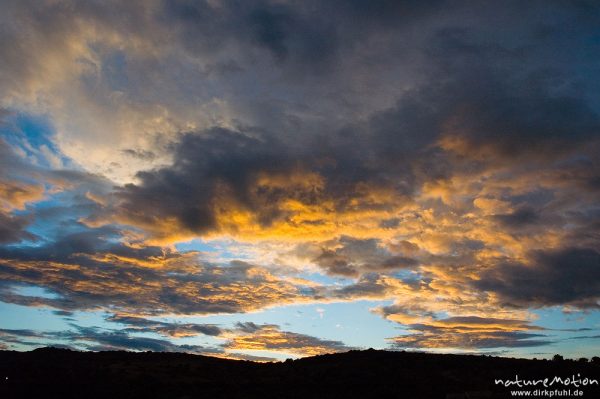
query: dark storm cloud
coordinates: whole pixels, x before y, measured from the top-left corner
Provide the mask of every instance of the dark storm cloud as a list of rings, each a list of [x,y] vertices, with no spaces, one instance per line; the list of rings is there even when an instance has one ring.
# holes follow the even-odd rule
[[[515,33],[521,30],[530,32],[519,38],[509,35],[504,36],[480,26],[460,28],[441,28],[433,33],[425,48],[428,60],[432,63],[433,73],[438,75],[407,96],[411,100],[405,101],[394,114],[398,116],[398,121],[413,129],[405,129],[406,135],[413,138],[439,134],[436,130],[443,128],[464,136],[474,148],[489,145],[500,155],[513,157],[522,154],[554,156],[559,147],[598,136],[599,119],[594,105],[578,86],[589,78],[583,74],[571,74],[572,53],[556,54],[557,49],[569,46],[568,35],[552,26],[553,35],[547,37],[537,34],[536,30],[553,22],[536,19],[540,25],[521,26],[519,20],[513,20]],[[589,25],[574,26],[576,16],[567,11],[556,17],[569,21],[574,31],[584,36],[590,34]],[[388,140],[391,145],[406,146],[394,131],[398,129],[391,125],[385,130],[394,135],[395,140]],[[586,60],[585,65],[598,67],[598,60]],[[591,51],[594,44],[582,44]],[[524,6],[523,12],[535,12]],[[523,68],[517,72],[518,64]],[[388,119],[394,121],[391,114]]]
[[[549,251],[537,251],[531,254],[530,264],[510,263],[502,263],[490,270],[483,272],[480,279],[473,283],[477,288],[498,294],[503,301],[514,306],[549,306],[563,304],[572,304],[576,306],[598,308],[600,298],[600,253],[593,249],[579,248],[566,248],[561,250]]]
[[[351,1],[320,2],[316,1],[295,2],[249,1],[223,1],[216,6],[204,1],[181,1],[164,2],[165,18],[176,25],[182,41],[191,52],[215,52],[225,43],[231,42],[262,50],[279,63],[301,75],[307,73],[317,75],[332,72],[335,65],[341,61],[340,49],[350,48],[380,30],[398,30],[410,25],[420,18],[425,18],[434,11],[438,1],[423,2],[417,5],[413,2],[375,1],[371,2]]]
[[[157,44],[165,44],[160,34],[164,29],[171,34],[172,45],[182,45],[190,54],[198,56],[219,52],[226,52],[231,45],[237,46],[236,50],[272,57],[277,63],[284,63],[293,69],[300,67],[315,74],[332,70],[323,66],[335,65],[341,56],[339,49],[343,47],[351,48],[371,36],[387,30],[398,31],[439,12],[440,1],[415,2],[403,1],[344,1],[321,2],[314,0],[299,2],[279,2],[264,0],[237,1],[233,0],[214,2],[199,0],[179,0],[175,1],[153,1],[109,2],[110,8],[97,4],[66,1],[43,3],[36,8],[32,2],[7,2],[6,12],[27,25],[34,45],[43,37],[47,48],[40,48],[45,54],[64,49],[60,39],[79,30],[68,21],[75,18],[99,29],[110,29],[121,34],[147,36]],[[28,42],[18,46],[10,45],[19,41],[19,31],[7,24],[3,31],[0,53],[7,62],[2,78],[19,77],[27,81],[35,74],[37,63],[27,59]],[[232,58],[240,54],[230,54]]]
[[[528,208],[521,208],[510,214],[500,215],[495,215],[494,218],[500,222],[504,226],[510,228],[519,228],[524,226],[530,224],[538,222],[540,218],[538,214],[535,210]]]
[[[271,138],[262,140],[224,129],[214,129],[203,135],[184,135],[175,152],[175,163],[170,167],[154,171],[140,172],[138,176],[142,183],[138,186],[131,184],[124,187],[117,193],[123,200],[121,207],[126,214],[140,222],[150,224],[155,217],[174,217],[181,222],[182,226],[194,232],[201,233],[215,228],[216,222],[213,207],[218,199],[219,185],[224,184],[233,190],[233,196],[244,206],[261,211],[261,219],[266,223],[273,217],[272,212],[278,209],[269,209],[269,203],[265,203],[265,209],[261,209],[260,204],[254,203],[251,194],[253,180],[259,172],[290,169],[292,165],[286,156],[287,150]],[[277,200],[278,193],[273,193],[273,203]]]
[[[277,220],[287,222],[291,212],[282,209],[287,200],[296,200],[309,205],[318,205],[331,200],[337,212],[364,209],[385,209],[391,205],[369,199],[368,187],[383,187],[402,200],[414,190],[415,178],[408,161],[420,155],[423,145],[415,143],[405,133],[405,146],[392,143],[392,132],[376,128],[368,138],[361,137],[355,130],[344,131],[331,137],[315,137],[292,145],[283,143],[272,134],[257,132],[242,132],[216,128],[204,132],[185,134],[175,149],[173,165],[159,169],[137,173],[140,184],[129,184],[118,190],[117,196],[120,200],[118,212],[125,220],[152,230],[153,221],[174,218],[189,232],[203,234],[219,228],[216,213],[219,208],[239,208],[252,213],[264,228]],[[296,173],[302,175],[316,174],[326,181],[322,187],[296,185],[292,182],[278,187],[259,184],[261,177],[292,176]],[[235,204],[228,204],[226,200],[233,200]]]
[[[483,169],[510,164],[516,176],[534,165],[541,170],[553,168],[555,162],[574,155],[592,157],[600,129],[600,121],[594,102],[582,85],[589,79],[583,72],[573,75],[568,58],[573,52],[560,53],[570,42],[552,25],[550,37],[536,33],[544,24],[530,26],[515,19],[515,32],[524,31],[522,36],[499,37],[492,29],[475,23],[467,28],[431,27],[429,34],[424,34],[422,53],[427,65],[423,72],[428,78],[403,93],[393,104],[361,120],[349,121],[344,127],[291,137],[292,132],[271,132],[267,130],[242,128],[235,130],[218,129],[184,134],[174,150],[173,165],[137,174],[141,182],[123,187],[118,194],[121,200],[120,209],[127,219],[147,227],[155,220],[175,219],[189,232],[202,234],[219,229],[216,212],[225,188],[242,209],[250,211],[264,227],[291,216],[281,205],[289,198],[312,204],[333,200],[336,212],[344,212],[359,203],[366,209],[386,208],[380,203],[361,202],[360,184],[387,189],[408,201],[427,182],[452,178],[454,172],[466,169]],[[291,57],[295,34],[287,29],[296,30],[294,6],[285,4],[249,13],[252,29],[258,29],[258,42],[281,60]],[[319,174],[324,180],[323,188],[266,189],[257,185],[259,175],[288,175],[298,172]],[[207,3],[185,3],[173,5],[173,11],[188,29],[207,29],[200,21],[209,21],[212,12],[224,13],[223,9],[213,10]],[[521,223],[535,223],[537,215],[526,203],[511,215],[498,215],[498,221],[508,227]],[[555,4],[557,11],[551,22],[567,21],[577,34],[587,35],[591,20],[576,24],[577,10],[565,11]],[[381,10],[396,10],[395,6],[382,4],[364,9],[382,19],[388,15]],[[352,274],[352,269],[325,255],[342,274]],[[361,6],[338,7],[339,19]],[[576,61],[594,67],[598,62],[577,56]],[[591,51],[594,43],[583,43],[583,51]],[[228,15],[211,24],[229,22]],[[341,23],[337,35],[348,34]],[[522,6],[527,15],[534,12],[527,6]],[[550,52],[557,58],[546,61]],[[397,9],[407,12],[405,4]],[[242,15],[246,12],[244,7],[237,11]]]
[[[438,116],[453,116],[448,127],[459,132],[471,141],[474,148],[491,143],[502,156],[513,156],[527,153],[535,156],[537,151],[550,151],[550,155],[559,150],[558,146],[585,140],[597,135],[598,115],[593,104],[585,97],[577,86],[587,79],[585,75],[570,75],[568,54],[551,54],[555,56],[547,61],[548,53],[568,44],[564,41],[536,35],[535,28],[521,39],[508,36],[484,38],[479,31],[469,29],[441,30],[432,42],[431,57],[448,79],[446,85],[439,85],[437,93],[441,101],[435,101]],[[521,73],[516,73],[515,67],[520,63],[524,66]],[[527,29],[521,26],[514,29]],[[591,63],[597,66],[597,60]]]
[[[26,23],[34,38],[48,38],[48,43],[33,41],[44,51],[45,47],[58,50],[65,46],[60,39],[78,32],[65,21],[74,18],[97,29],[135,38],[174,59],[165,65],[153,58],[145,64],[128,55],[127,60],[137,69],[119,77],[135,87],[134,94],[147,94],[135,86],[135,72],[150,79],[157,70],[168,75],[189,70],[179,58],[208,59],[215,65],[237,65],[235,75],[257,80],[254,84],[242,83],[240,93],[252,96],[265,81],[257,66],[267,66],[267,74],[283,72],[284,81],[299,81],[308,98],[301,98],[301,106],[319,105],[332,96],[340,95],[336,108],[342,111],[346,103],[353,103],[362,92],[345,90],[352,78],[360,82],[368,75],[382,76],[376,86],[394,89],[384,103],[386,107],[406,93],[406,87],[413,87],[410,97],[421,92],[440,97],[442,102],[453,102],[460,109],[470,111],[468,120],[456,121],[472,137],[510,136],[503,145],[504,150],[519,148],[518,137],[522,136],[521,145],[534,143],[531,137],[587,136],[597,120],[586,91],[585,81],[591,81],[590,70],[597,66],[597,60],[589,56],[598,47],[593,35],[598,17],[598,7],[591,3],[585,9],[576,4],[556,2],[545,3],[505,1],[494,4],[475,4],[471,2],[343,1],[326,2],[220,1],[182,1],[112,3],[111,11],[97,4],[61,2],[47,4],[38,12],[23,12],[18,2],[11,3],[9,15],[16,14]],[[10,46],[14,42],[19,43],[19,32],[7,25],[6,44],[2,46],[7,64],[6,80],[23,75],[34,76],[36,63],[29,62],[28,46]],[[185,85],[193,79],[207,77],[192,68],[196,74],[186,74],[187,81],[174,81],[184,94],[194,90]],[[430,112],[442,116],[449,110],[434,103]],[[99,43],[100,57],[114,54]],[[268,109],[259,111],[275,119],[277,112]],[[297,109],[285,109],[284,115],[294,114]],[[25,10],[34,7],[25,2]],[[230,82],[223,82],[226,92]],[[428,133],[424,130],[412,138]]]
[[[35,28],[36,36],[49,36],[58,49],[61,36],[68,37],[72,30],[64,22],[73,13],[99,30],[148,39],[143,42],[158,53],[180,50],[193,59],[210,58],[211,62],[238,65],[236,76],[251,77],[252,84],[242,83],[238,93],[252,97],[252,104],[239,104],[240,108],[254,107],[256,126],[240,122],[237,129],[210,129],[182,135],[175,147],[173,165],[139,173],[140,183],[119,189],[120,209],[127,219],[146,227],[173,218],[189,233],[202,234],[219,229],[215,209],[221,201],[223,184],[243,209],[253,212],[262,227],[291,216],[281,205],[288,199],[300,199],[308,205],[333,199],[337,212],[359,205],[366,209],[381,209],[381,203],[361,202],[360,183],[384,187],[409,200],[427,181],[451,178],[454,171],[461,168],[486,168],[495,162],[518,159],[514,171],[525,168],[529,158],[545,161],[544,169],[571,150],[590,156],[594,147],[582,145],[597,139],[600,125],[590,71],[598,67],[598,60],[591,56],[598,47],[593,35],[598,17],[597,7],[589,4],[585,12],[578,5],[553,2],[539,12],[539,4],[507,1],[501,5],[435,2],[313,2],[227,1],[216,3],[200,1],[157,2],[153,7],[134,2],[117,6],[115,13],[91,4],[47,5],[47,24],[42,12],[20,13],[16,2],[10,8]],[[344,117],[342,124],[318,117],[314,123],[293,116],[319,106],[331,97],[340,98],[332,113],[361,96],[361,91],[345,92],[347,81],[375,75],[385,66],[389,72],[381,74],[381,86],[396,88],[382,103],[371,108],[366,100],[360,104],[369,109],[357,117]],[[266,189],[255,186],[259,174],[288,174],[298,171],[318,174],[324,178],[323,188]],[[301,87],[284,87],[287,96],[278,109],[270,102],[255,104],[254,98],[260,84],[274,85],[255,69],[265,65],[269,71],[282,72],[282,81],[301,81]],[[138,73],[150,77],[156,65],[137,62],[133,54],[127,54],[123,63],[138,69],[115,74],[126,82]],[[14,65],[27,65],[25,48],[3,46]],[[155,154],[147,149],[131,148],[121,151],[135,158],[152,159]],[[171,74],[187,70],[176,56],[170,69],[154,59]],[[459,158],[476,158],[480,163],[463,165],[446,152],[458,152]],[[438,147],[439,140],[450,137],[461,138],[459,145]],[[116,55],[99,45],[100,58]],[[407,64],[415,77],[408,73],[407,84],[401,76]],[[597,174],[586,177],[587,186],[594,187]],[[178,81],[181,92],[195,91]],[[590,170],[582,165],[575,170]],[[316,80],[302,80],[308,75]]]

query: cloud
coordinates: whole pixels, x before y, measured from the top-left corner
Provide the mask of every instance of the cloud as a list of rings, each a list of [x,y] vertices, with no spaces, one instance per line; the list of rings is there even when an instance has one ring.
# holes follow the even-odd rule
[[[126,185],[116,192],[119,202],[116,210],[119,221],[141,227],[154,234],[158,239],[167,238],[175,234],[193,236],[214,233],[227,233],[247,237],[259,235],[267,237],[288,235],[292,238],[297,235],[303,238],[302,229],[309,228],[318,234],[320,229],[327,234],[335,228],[335,217],[347,225],[359,218],[376,218],[378,213],[385,215],[403,206],[406,188],[401,183],[398,188],[391,187],[390,177],[385,177],[375,166],[367,168],[361,159],[352,159],[359,154],[349,153],[332,144],[315,153],[308,148],[293,149],[271,134],[235,131],[214,128],[208,131],[186,134],[175,148],[173,165],[155,170],[138,173],[140,183]],[[370,222],[378,225],[379,219]]]
[[[242,350],[253,350],[283,352],[301,356],[310,356],[328,353],[341,352],[355,349],[347,346],[339,341],[326,340],[302,334],[284,331],[281,331],[279,326],[267,324],[259,325],[252,323],[238,323],[237,330],[227,343],[223,345],[225,349],[229,351]]]
[[[27,108],[51,115],[59,133],[54,139],[62,152],[93,173],[102,172],[119,181],[131,181],[135,172],[169,162],[169,149],[181,132],[216,127],[255,126],[288,137],[304,138],[307,132],[320,130],[323,137],[387,109],[393,109],[377,125],[388,132],[373,139],[383,156],[396,157],[428,144],[442,124],[455,126],[477,153],[490,142],[506,154],[534,146],[547,147],[588,138],[598,120],[587,101],[597,86],[587,67],[595,62],[584,55],[593,53],[594,40],[573,40],[573,37],[593,37],[597,8],[554,3],[541,14],[537,4],[478,5],[436,1],[421,5],[380,1],[368,6],[357,2],[320,2],[284,3],[258,0],[245,2],[145,1],[115,2],[102,6],[65,0],[35,4],[27,0],[6,3],[0,53],[6,64],[0,79],[2,103],[13,108]],[[131,158],[127,149],[143,154],[151,150],[157,157]],[[403,112],[393,113],[394,102],[404,103]],[[542,131],[549,139],[536,142]],[[359,134],[358,146],[369,134]]]
[[[33,347],[42,345],[41,343],[43,339],[48,338],[48,336],[44,333],[28,329],[0,329],[0,346],[6,349],[10,349],[14,345],[19,345]]]
[[[527,264],[502,262],[493,268],[482,273],[479,279],[473,283],[478,288],[495,293],[506,303],[518,306],[548,306],[560,304],[572,304],[576,306],[598,308],[599,301],[598,293],[600,288],[596,283],[599,276],[600,255],[595,249],[581,248],[565,248],[560,250],[548,251],[536,251],[532,253]]]
[[[394,338],[392,346],[396,348],[416,348],[431,349],[435,348],[470,349],[505,348],[513,348],[532,347],[550,345],[553,341],[545,339],[545,335],[520,332],[495,331],[483,332],[458,332],[451,329],[433,328],[426,326],[410,326],[411,334]]]
[[[218,326],[210,324],[176,323],[171,323],[152,320],[136,316],[122,315],[116,314],[105,319],[110,322],[118,323],[129,326],[121,331],[127,332],[154,332],[166,336],[178,338],[195,336],[201,334],[212,336],[216,336],[220,335],[222,331]]]
[[[369,273],[361,275],[354,283],[333,289],[330,295],[335,298],[346,299],[376,299],[395,298],[402,290],[403,282],[395,278],[377,273]]]
[[[396,348],[425,348],[430,349],[437,348],[472,349],[501,348],[499,347],[512,348],[548,345],[554,343],[543,334],[527,332],[531,330],[542,330],[541,328],[533,326],[524,320],[489,318],[474,316],[463,316],[438,319],[432,317],[424,317],[419,320],[422,322],[407,324],[408,334],[392,338],[392,346]],[[404,318],[408,315],[393,315]]]
[[[59,331],[39,331],[6,329],[0,330],[0,340],[9,344],[14,344],[38,347],[46,346],[50,341],[54,347],[76,348],[95,351],[123,350],[169,352],[184,352],[210,354],[221,352],[217,349],[207,348],[196,345],[178,345],[166,340],[147,337],[133,336],[124,331],[106,330],[95,327],[82,327],[73,325],[71,330]],[[24,340],[33,338],[39,341],[30,341]]]
[[[26,175],[31,168],[21,162],[15,155],[13,150],[4,139],[0,137],[0,164],[1,168],[0,173],[0,243],[2,244],[18,242],[22,240],[34,240],[38,237],[26,230],[32,219],[30,216],[22,213],[18,214],[13,214],[17,211],[21,211],[25,210],[28,203],[35,202],[43,199],[45,190],[43,185],[26,182],[17,179],[17,174]]]
[[[123,149],[122,152],[134,158],[151,161],[155,159],[157,157],[156,156],[153,152],[145,150],[127,149]]]
[[[260,211],[259,219],[269,224],[271,216],[268,209],[260,209],[257,198],[253,198],[251,185],[261,172],[271,170],[287,166],[286,156],[275,143],[262,141],[239,133],[216,128],[205,135],[186,135],[178,145],[175,156],[176,162],[169,168],[140,173],[139,177],[142,183],[138,186],[130,185],[123,187],[118,194],[123,200],[120,206],[127,220],[151,229],[154,225],[161,226],[156,220],[173,220],[179,227],[196,234],[206,232],[217,227],[217,216],[218,206],[227,207],[227,200],[238,202],[240,207]],[[278,201],[276,196],[272,201]]]
[[[30,184],[14,180],[0,180],[0,210],[6,211],[19,210],[24,210],[27,203],[35,202],[44,198],[44,188],[42,185]]]
[[[533,209],[527,208],[522,208],[517,210],[510,214],[502,214],[494,216],[500,223],[506,227],[511,228],[521,228],[529,224],[533,224],[539,221],[540,217]]]
[[[161,352],[185,352],[200,353],[206,348],[196,345],[178,345],[166,340],[146,337],[130,336],[126,332],[118,331],[103,331],[93,328],[85,328],[79,327],[76,332],[61,334],[61,338],[73,342],[83,342],[87,349],[95,351],[118,350],[152,351]]]
[[[279,112],[282,121],[294,119],[295,110],[287,111],[288,105],[278,100],[302,83],[297,81],[303,76],[331,75],[339,62],[345,59],[340,50],[345,43],[361,41],[356,28],[368,34],[372,22],[358,25],[346,23],[344,15],[355,17],[366,11],[375,18],[389,16],[384,12],[351,5],[288,4],[265,1],[205,3],[195,2],[134,1],[127,4],[116,2],[103,6],[64,1],[38,3],[10,1],[6,4],[0,51],[5,64],[0,80],[2,103],[19,109],[27,108],[52,115],[59,134],[54,138],[64,154],[94,173],[100,172],[120,181],[130,181],[135,172],[167,161],[169,143],[176,140],[177,134],[188,126],[209,127],[215,125],[226,126],[242,119],[245,124],[264,117],[265,109],[255,109],[255,96],[247,87],[255,82],[272,87],[270,98],[264,96],[263,105]],[[383,10],[409,21],[405,16],[424,14],[410,12],[414,7],[381,6]],[[154,149],[155,157],[131,158],[126,150],[134,148],[140,154]],[[337,24],[343,24],[343,36],[338,38],[337,25],[323,15],[338,15]],[[284,69],[284,79],[276,79],[269,70]],[[309,91],[320,93],[326,91],[317,85]],[[298,103],[309,103],[299,96]],[[109,135],[111,140],[98,140]],[[115,12],[105,12],[108,6]],[[17,25],[8,22],[19,20]]]
[[[6,243],[17,242],[23,240],[35,240],[36,236],[24,230],[30,222],[27,217],[12,216],[0,212],[0,243]]]
[[[120,350],[170,352],[185,352],[236,359],[260,361],[273,361],[273,358],[254,355],[244,351],[266,351],[303,356],[310,356],[320,354],[338,352],[354,349],[345,345],[339,341],[325,340],[302,334],[279,330],[279,326],[267,324],[259,325],[250,322],[239,323],[228,329],[219,329],[214,326],[206,325],[167,323],[156,322],[136,316],[125,316],[113,315],[106,321],[133,326],[128,329],[110,329],[95,327],[84,327],[71,324],[72,329],[61,331],[36,331],[24,329],[0,329],[0,342],[8,347],[15,345],[21,345],[37,347],[50,344],[54,346],[64,346],[95,351]],[[210,330],[209,335],[226,340],[223,344],[208,346],[182,344],[169,340],[131,334],[138,333],[156,333],[173,338],[187,337],[201,333],[207,333],[206,329]],[[177,332],[184,332],[180,336]]]
[[[112,241],[115,232],[109,228],[89,230],[65,236],[50,244],[31,248],[1,249],[0,254],[0,279],[6,282],[1,295],[2,301],[33,306],[46,305],[65,310],[90,310],[110,307],[125,312],[139,312],[147,314],[174,313],[180,314],[209,313],[236,313],[297,301],[310,300],[311,294],[305,288],[273,275],[267,269],[234,260],[228,265],[220,266],[201,263],[197,253],[178,254],[156,247],[137,248]],[[51,298],[39,298],[23,296],[14,292],[10,285],[23,283],[44,287],[56,294]]]
[[[56,202],[52,203],[53,198],[63,194],[62,201],[70,202],[67,207],[63,207],[62,215],[52,215],[64,217],[70,212],[67,217],[74,218],[77,208],[89,207],[85,200],[79,197],[82,192],[87,192],[93,196],[105,195],[109,191],[110,187],[107,180],[95,175],[75,170],[59,169],[55,170],[49,169],[32,162],[30,158],[20,153],[24,148],[30,148],[31,144],[25,140],[20,145],[12,144],[0,136],[0,243],[16,243],[24,240],[31,241],[39,241],[44,238],[30,231],[36,221],[42,220],[60,208]],[[42,210],[36,209],[36,204],[42,201],[51,202]]]
[[[360,272],[385,271],[390,271],[415,268],[419,264],[418,260],[407,256],[393,255],[375,239],[355,239],[351,237],[343,236],[337,240],[327,243],[329,247],[334,249],[323,248],[321,254],[316,257],[313,261],[329,273],[334,275],[349,276],[358,276]]]

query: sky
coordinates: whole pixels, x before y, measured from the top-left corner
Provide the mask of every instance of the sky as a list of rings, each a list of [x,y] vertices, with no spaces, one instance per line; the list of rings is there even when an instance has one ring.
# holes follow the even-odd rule
[[[229,358],[267,361],[367,348],[547,358],[558,352],[570,358],[600,355],[600,6],[595,1],[451,1],[133,0],[129,1],[1,0],[0,40],[0,349],[27,350],[49,345],[82,350],[178,351]]]

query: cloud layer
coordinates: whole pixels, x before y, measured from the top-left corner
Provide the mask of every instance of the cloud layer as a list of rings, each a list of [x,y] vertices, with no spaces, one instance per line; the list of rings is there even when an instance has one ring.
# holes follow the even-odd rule
[[[0,202],[0,300],[5,303],[52,308],[59,312],[109,311],[121,331],[76,330],[77,337],[93,337],[94,347],[181,350],[173,340],[204,335],[228,339],[222,350],[280,351],[304,356],[349,348],[345,343],[292,332],[270,323],[223,326],[157,321],[147,317],[246,313],[291,304],[380,301],[371,311],[401,326],[404,334],[390,339],[391,348],[524,348],[551,343],[536,323],[535,310],[554,308],[596,312],[600,304],[600,235],[600,150],[598,6],[592,2],[504,2],[489,4],[466,2],[330,1],[135,1],[98,4],[64,1],[6,1],[0,19]],[[27,287],[42,288],[48,295],[26,294]],[[134,342],[130,334],[151,334]]]

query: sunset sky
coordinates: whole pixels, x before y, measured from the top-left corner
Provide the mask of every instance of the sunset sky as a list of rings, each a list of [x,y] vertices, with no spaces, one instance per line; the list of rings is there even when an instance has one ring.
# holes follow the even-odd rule
[[[571,357],[600,355],[600,5],[594,1],[498,1],[144,0],[136,1],[0,0],[0,349],[28,350],[49,345],[85,350],[179,351],[240,359],[273,360],[366,348],[543,357],[559,353]]]

